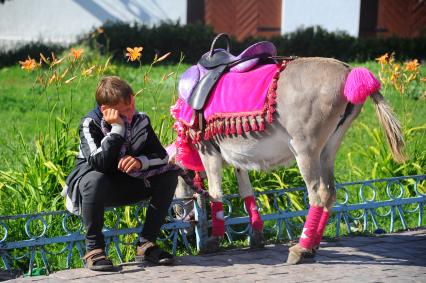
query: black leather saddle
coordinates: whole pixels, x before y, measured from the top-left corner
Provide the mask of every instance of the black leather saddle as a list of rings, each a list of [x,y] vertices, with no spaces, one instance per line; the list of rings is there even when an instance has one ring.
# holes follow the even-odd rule
[[[194,110],[198,111],[202,110],[212,91],[212,90],[222,75],[229,71],[244,72],[249,70],[265,59],[270,58],[276,55],[276,48],[271,42],[265,41],[259,42],[250,46],[237,56],[230,53],[230,39],[228,35],[224,33],[219,33],[214,39],[211,45],[210,51],[202,56],[198,63],[202,67],[208,71],[198,82],[194,88],[187,102]],[[224,38],[226,40],[227,46],[226,50],[214,48],[217,42],[220,38]]]

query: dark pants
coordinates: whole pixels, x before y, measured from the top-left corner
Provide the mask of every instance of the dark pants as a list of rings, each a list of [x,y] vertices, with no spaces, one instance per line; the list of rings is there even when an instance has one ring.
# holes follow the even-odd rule
[[[145,182],[140,179],[131,177],[123,173],[115,175],[107,175],[93,170],[80,179],[79,188],[82,199],[82,217],[86,232],[86,246],[87,250],[105,247],[104,237],[102,230],[104,223],[104,211],[105,207],[114,207],[132,204],[146,199],[151,198],[144,226],[141,235],[144,239],[155,242],[166,217],[176,188],[178,175],[176,171],[171,171],[155,176],[149,178],[150,187],[146,187]]]

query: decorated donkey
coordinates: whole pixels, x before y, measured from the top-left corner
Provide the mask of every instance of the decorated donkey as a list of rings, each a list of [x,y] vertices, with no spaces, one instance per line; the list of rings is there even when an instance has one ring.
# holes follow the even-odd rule
[[[334,179],[334,162],[338,148],[346,131],[359,113],[367,97],[372,97],[381,125],[384,129],[395,160],[401,163],[405,158],[403,152],[404,143],[400,125],[380,92],[380,84],[367,68],[353,68],[338,60],[327,58],[297,58],[293,60],[277,60],[275,48],[270,42],[262,42],[250,47],[238,56],[234,56],[227,51],[214,48],[216,38],[209,53],[205,54],[197,65],[191,67],[182,75],[179,85],[179,98],[172,109],[172,115],[176,118],[175,128],[178,134],[176,142],[177,152],[176,158],[183,166],[196,171],[206,170],[211,199],[212,223],[212,234],[206,242],[207,249],[215,250],[224,234],[224,224],[221,183],[223,162],[235,168],[240,193],[249,214],[255,240],[262,241],[263,223],[257,209],[247,170],[265,170],[279,166],[288,165],[295,159],[306,184],[310,207],[298,244],[290,248],[287,263],[294,264],[301,262],[304,256],[315,254],[336,198]],[[224,69],[217,71],[218,66]]]

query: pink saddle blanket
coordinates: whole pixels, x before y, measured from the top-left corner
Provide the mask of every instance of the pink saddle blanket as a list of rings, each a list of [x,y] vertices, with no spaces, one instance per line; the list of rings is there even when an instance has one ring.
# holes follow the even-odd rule
[[[275,112],[277,83],[281,72],[286,67],[286,60],[277,64],[272,64],[260,66],[254,70],[244,73],[227,73],[220,79],[206,105],[204,115],[207,123],[204,129],[200,129],[196,117],[192,120],[193,110],[185,101],[181,96],[177,101],[175,105],[171,107],[171,114],[176,120],[173,126],[177,133],[177,137],[175,142],[176,150],[176,161],[186,168],[196,171],[202,171],[204,168],[199,155],[194,145],[203,139],[208,140],[212,137],[218,135],[242,135],[251,131],[265,131],[265,119],[269,124],[273,122],[273,113]]]
[[[264,110],[269,88],[275,75],[280,68],[281,65],[271,64],[261,66],[248,72],[240,73],[230,72],[223,75],[218,82],[213,91],[204,109],[204,116],[207,122],[217,118],[226,118],[259,115]],[[179,113],[179,119],[187,125],[192,126],[191,121],[193,114],[193,110],[188,104],[184,102]]]

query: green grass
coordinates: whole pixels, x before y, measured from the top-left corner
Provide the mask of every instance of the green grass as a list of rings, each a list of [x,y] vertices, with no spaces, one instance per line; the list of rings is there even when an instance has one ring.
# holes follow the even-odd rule
[[[46,130],[47,123],[52,107],[56,105],[53,117],[58,116],[64,108],[68,111],[66,115],[69,120],[70,128],[77,129],[80,119],[95,106],[94,96],[99,76],[92,77],[73,84],[61,86],[58,94],[54,87],[48,87],[46,93],[36,87],[32,88],[36,77],[36,73],[25,73],[18,66],[0,69],[0,119],[5,126],[0,128],[0,142],[2,149],[0,153],[0,169],[18,168],[22,161],[14,150],[20,134],[27,143],[33,144],[34,139],[40,131]],[[177,71],[178,66],[173,65],[164,67],[155,67],[150,74],[150,78],[154,83],[148,84],[145,90],[137,96],[136,102],[138,111],[148,112],[154,126],[160,126],[154,122],[169,115],[169,107],[174,100],[175,81],[173,76],[162,83],[158,83],[165,74]],[[114,69],[114,74],[118,75],[129,82],[135,92],[140,90],[143,86],[143,69],[119,66]],[[180,66],[179,72],[183,71],[185,66]],[[166,138],[163,142],[167,143],[172,141]]]
[[[36,77],[36,73],[26,73],[17,66],[0,69],[0,120],[4,122],[0,130],[0,142],[2,149],[0,153],[0,169],[18,168],[22,161],[14,150],[20,134],[22,134],[24,141],[30,144],[34,144],[34,139],[41,131],[46,130],[46,125],[52,106],[56,105],[53,116],[57,116],[65,107],[69,111],[66,115],[69,120],[70,128],[77,128],[81,117],[94,107],[94,93],[100,76],[95,76],[67,86],[62,86],[57,94],[55,87],[49,87],[46,92],[32,87]],[[336,164],[336,176],[339,181],[351,181],[357,178],[348,170],[347,163],[348,153],[352,156],[354,163],[364,171],[369,172],[374,164],[360,164],[361,157],[358,153],[357,144],[366,149],[372,145],[370,136],[362,126],[363,123],[371,129],[379,127],[371,100],[367,100],[366,104],[346,135],[338,154]],[[176,96],[176,80],[174,75],[164,82],[158,83],[164,75],[175,71],[179,76],[187,66],[180,66],[170,65],[168,66],[153,67],[150,73],[151,82],[142,93],[138,94],[136,101],[138,110],[146,112],[151,118],[155,127],[160,127],[155,122],[169,115],[169,108]],[[383,94],[393,107],[397,117],[401,120],[404,129],[409,129],[426,125],[426,100],[415,100],[399,94],[389,88],[383,90]],[[118,75],[128,81],[135,91],[139,91],[144,85],[143,75],[144,69],[135,68],[124,65],[114,66],[114,74]],[[407,151],[410,155],[426,150],[425,130],[418,130],[407,145]],[[369,67],[376,75],[380,66],[372,61],[361,65]],[[165,145],[170,142],[173,135],[164,135],[162,141]],[[426,68],[422,67],[424,74]]]

